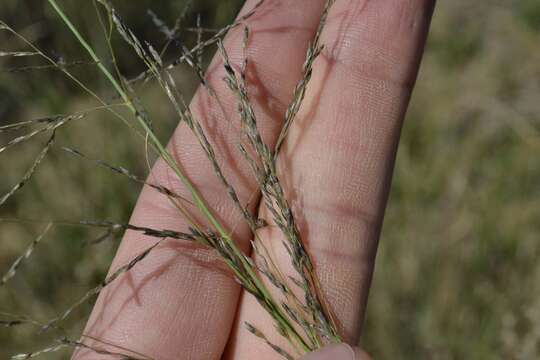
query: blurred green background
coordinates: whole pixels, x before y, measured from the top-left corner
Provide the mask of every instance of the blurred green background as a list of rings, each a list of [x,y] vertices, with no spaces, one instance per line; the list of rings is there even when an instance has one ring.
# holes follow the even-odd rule
[[[540,359],[540,193],[540,3],[536,0],[484,1],[455,0],[438,2],[426,53],[403,132],[387,215],[384,225],[362,344],[377,359]],[[100,235],[97,230],[76,226],[56,226],[10,284],[0,290],[0,312],[28,315],[42,321],[55,317],[104,277],[117,242],[106,242],[93,247],[84,246],[84,241]],[[96,219],[127,221],[140,187],[109,172],[55,149],[29,184],[0,209],[0,218],[73,220]],[[0,59],[0,125],[58,113],[68,113],[96,105],[56,70],[15,72],[12,68],[43,63],[37,59]],[[144,175],[146,171],[141,143],[126,132],[124,126],[104,112],[98,112],[63,129],[58,142]],[[2,0],[0,17],[59,61],[85,60],[85,55],[44,1],[36,0]],[[184,6],[183,1],[145,1],[115,3],[137,35],[161,45],[164,40],[145,12],[149,7],[171,25]],[[46,223],[1,221],[0,226],[0,276],[43,228]],[[0,193],[4,193],[20,179],[47,139],[43,137],[0,154]],[[38,335],[35,328],[23,326],[9,329],[0,327],[0,358],[42,348],[59,334]],[[197,1],[190,9],[184,26],[194,25],[200,12],[204,26],[218,27],[231,22],[242,1]],[[62,5],[103,56],[107,49],[91,1],[62,1]],[[165,140],[174,126],[174,115],[150,85],[139,89],[158,126],[160,136]],[[73,72],[106,97],[110,91],[91,65],[75,67]],[[123,73],[130,76],[143,69],[125,45],[117,43]],[[78,334],[91,305],[80,308],[65,325],[67,333]],[[192,93],[197,80],[192,73],[181,68],[174,73],[188,95]],[[5,32],[0,34],[0,51],[23,50],[23,45]],[[48,358],[68,358],[68,352],[56,354]],[[184,33],[189,44],[194,35]],[[0,134],[2,144],[9,138]]]

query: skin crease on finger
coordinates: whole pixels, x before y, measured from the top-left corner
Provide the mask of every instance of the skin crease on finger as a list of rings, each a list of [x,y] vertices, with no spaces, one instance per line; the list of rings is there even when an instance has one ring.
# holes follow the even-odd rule
[[[284,187],[291,201],[302,234],[312,255],[329,305],[347,342],[354,343],[359,336],[401,123],[416,73],[433,2],[428,0],[337,0],[329,18],[322,43],[328,47],[315,65],[313,81],[298,121],[293,125],[279,161]],[[276,353],[244,329],[243,322],[247,319],[281,345],[272,322],[250,296],[243,296],[233,325],[240,289],[212,254],[196,246],[168,242],[157,248],[148,258],[105,290],[99,298],[85,332],[106,342],[159,359],[219,359],[229,340],[225,359],[232,359],[276,359]],[[268,0],[248,22],[252,33],[249,49],[250,65],[248,79],[265,141],[273,147],[287,102],[297,81],[308,44],[316,28],[324,0]],[[249,198],[254,212],[257,199],[252,199],[257,187],[233,146],[240,133],[234,129],[236,102],[221,80],[223,73],[218,61],[214,61],[209,70],[209,81],[221,99],[218,105],[200,89],[191,105],[212,138],[227,176],[245,204]],[[193,182],[198,185],[209,205],[233,232],[242,249],[248,250],[249,233],[235,210],[212,172],[196,142],[185,127],[180,127],[172,138],[169,148]],[[145,187],[131,221],[135,224],[186,232],[187,225],[166,199]],[[110,269],[123,265],[156,241],[128,232]],[[158,162],[150,177],[188,196],[162,162]],[[235,63],[240,61],[241,29],[228,36],[226,44]],[[271,245],[278,263],[289,273],[288,257],[280,247]],[[269,226],[259,234],[271,244],[279,243],[282,238]],[[83,351],[75,357],[79,359],[105,359]],[[260,216],[268,218],[268,211],[261,207]],[[247,10],[256,2],[248,1]]]
[[[211,252],[193,244],[167,240],[140,263],[110,285],[100,294],[84,334],[100,340],[94,345],[114,351],[129,349],[148,357],[162,359],[219,359],[228,340],[241,289]],[[266,142],[273,147],[278,134],[285,107],[300,76],[307,47],[317,27],[324,0],[267,0],[247,22],[252,32],[248,54],[250,61],[248,80],[261,131]],[[200,120],[216,150],[228,180],[235,187],[242,202],[250,202],[253,212],[257,203],[255,183],[236,148],[240,132],[235,130],[237,102],[222,80],[224,71],[218,58],[211,65],[208,72],[208,81],[218,96],[219,102],[209,97],[204,88],[198,91],[191,105],[194,115]],[[234,238],[242,249],[248,251],[249,233],[198,144],[185,125],[181,125],[170,140],[169,148],[189,178],[197,185],[208,204],[227,227],[234,230]],[[142,193],[132,217],[129,223],[160,229],[187,231],[187,224],[167,199],[146,186]],[[156,241],[133,232],[127,232],[111,268],[111,272],[128,262]],[[163,184],[183,196],[188,197],[186,191],[162,161],[158,161],[150,177],[151,182]],[[242,28],[237,28],[227,36],[225,43],[234,66],[239,66],[241,59]],[[105,359],[106,355],[97,355],[81,349],[73,356],[78,359]],[[252,8],[257,1],[251,0],[245,4],[244,12]],[[275,56],[276,52],[288,56]]]
[[[417,73],[434,4],[431,0],[383,0],[371,1],[345,0],[336,2],[330,14],[322,41],[327,47],[315,64],[313,78],[301,114],[291,128],[287,141],[279,160],[280,176],[293,209],[302,236],[313,259],[328,304],[346,341],[355,345],[360,335],[374,263],[378,239],[388,193],[402,122]],[[242,296],[234,332],[226,353],[226,359],[251,359],[249,354],[258,353],[257,359],[276,359],[274,351],[261,341],[250,336],[243,324],[249,322],[268,336],[272,342],[295,354],[294,350],[275,332],[272,321],[251,296]],[[272,228],[261,229],[259,236],[271,247],[278,264],[288,276],[294,274],[283,246],[281,234]],[[268,219],[269,212],[262,206],[259,215]]]

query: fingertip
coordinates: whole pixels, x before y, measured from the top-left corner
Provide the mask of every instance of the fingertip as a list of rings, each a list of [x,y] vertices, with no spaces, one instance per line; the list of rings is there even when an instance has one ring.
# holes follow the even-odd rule
[[[355,356],[355,360],[372,360],[372,359],[366,352],[361,349],[357,347],[354,348]]]
[[[327,346],[320,350],[310,353],[305,356],[300,360],[372,360],[364,351],[359,348],[353,348],[344,342],[339,344],[334,344]]]

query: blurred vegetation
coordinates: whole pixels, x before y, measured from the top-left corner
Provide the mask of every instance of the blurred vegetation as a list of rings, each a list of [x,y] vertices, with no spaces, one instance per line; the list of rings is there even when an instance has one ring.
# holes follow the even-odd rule
[[[383,231],[362,344],[377,359],[536,359],[540,357],[540,218],[540,61],[540,6],[537,0],[510,1],[503,3],[455,0],[439,2],[424,61],[404,128],[390,201]],[[92,247],[84,246],[84,240],[99,237],[99,232],[79,226],[59,226],[49,233],[30,262],[26,263],[14,281],[0,291],[0,312],[26,314],[43,321],[56,316],[104,277],[117,244],[108,242]],[[0,209],[0,218],[55,220],[105,219],[127,221],[140,187],[121,177],[59,151],[53,151],[26,188]],[[12,67],[35,64],[36,59],[2,60],[0,71],[0,125],[57,113],[67,113],[95,106],[94,102],[55,71],[11,72]],[[91,156],[124,166],[138,174],[146,173],[143,148],[136,138],[124,135],[125,127],[104,112],[97,112],[63,129],[60,144],[79,149]],[[86,60],[78,45],[43,1],[2,0],[0,17],[56,59]],[[148,1],[118,2],[117,7],[140,37],[162,45],[164,40],[145,12],[150,8],[171,25],[182,11],[185,1]],[[1,222],[0,227],[0,269],[6,269],[47,223]],[[3,152],[0,164],[0,194],[5,192],[20,179],[46,139]],[[34,327],[0,329],[0,358],[49,345],[53,335],[37,335]],[[184,25],[193,25],[200,13],[205,27],[218,27],[231,22],[242,1],[197,1],[191,8]],[[91,2],[62,2],[69,14],[101,53],[106,55],[106,46]],[[165,140],[175,124],[173,113],[152,90],[152,85],[141,87],[146,107],[159,121],[160,134]],[[73,71],[88,84],[106,95],[108,90],[92,66],[84,64]],[[118,42],[122,71],[129,76],[143,70],[127,48]],[[90,306],[78,309],[65,328],[70,331],[80,331]],[[189,72],[181,69],[174,73],[188,94],[192,93],[197,79]],[[21,45],[5,34],[0,34],[1,50],[22,50]],[[193,34],[185,34],[186,41],[192,41]]]

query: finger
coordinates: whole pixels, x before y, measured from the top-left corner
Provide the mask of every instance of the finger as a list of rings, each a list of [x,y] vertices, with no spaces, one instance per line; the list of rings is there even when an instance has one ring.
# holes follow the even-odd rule
[[[129,349],[153,358],[166,359],[211,359],[220,357],[227,340],[237,306],[239,288],[227,271],[220,267],[212,252],[190,243],[168,240],[161,244],[127,274],[123,275],[102,292],[91,315],[85,334],[104,342],[111,343],[120,348]],[[273,144],[280,129],[280,120],[293,88],[300,75],[301,67],[309,39],[313,36],[322,7],[323,0],[267,0],[247,22],[251,30],[249,84],[254,95],[255,110],[259,113],[263,136],[268,143]],[[251,199],[251,211],[257,205],[256,186],[235,147],[240,135],[232,124],[236,121],[237,102],[222,80],[224,74],[220,60],[216,58],[209,69],[208,81],[220,102],[200,88],[191,105],[194,114],[202,124],[228,180],[236,189],[241,202],[246,205]],[[244,250],[248,248],[249,232],[234,206],[194,137],[184,125],[179,125],[168,147],[187,175],[200,191],[209,206],[228,229],[234,230],[235,239]],[[132,224],[154,228],[187,231],[188,225],[168,199],[146,186],[142,193],[131,220]],[[127,232],[112,266],[111,271],[127,263],[157,241],[134,232]],[[148,181],[166,186],[188,199],[189,194],[163,162],[158,160]],[[242,57],[242,28],[236,28],[227,38],[225,44],[233,63],[239,65]],[[90,352],[80,352],[78,358],[94,358]],[[244,11],[251,9],[257,1],[248,1]]]
[[[342,343],[344,344],[335,344],[327,346],[319,351],[313,352],[301,358],[301,360],[370,360],[370,358],[365,352],[358,348],[351,348],[348,344]]]
[[[284,184],[302,236],[313,258],[325,297],[346,341],[355,344],[359,336],[376,254],[377,242],[383,217],[402,120],[408,103],[424,44],[434,0],[380,0],[376,1],[338,0],[332,8],[322,42],[328,47],[314,66],[314,75],[302,112],[290,131],[285,148],[280,155],[280,179]],[[229,348],[229,358],[243,359],[254,353],[261,354],[258,359],[274,359],[276,354],[261,341],[249,335],[243,324],[246,320],[267,334],[275,333],[272,321],[250,296],[243,296],[241,303],[234,338]],[[281,267],[291,270],[289,256],[281,244],[283,238],[277,228],[270,227],[261,231],[262,241],[272,248]],[[276,334],[271,340],[287,348]],[[263,206],[260,217],[270,214]]]

